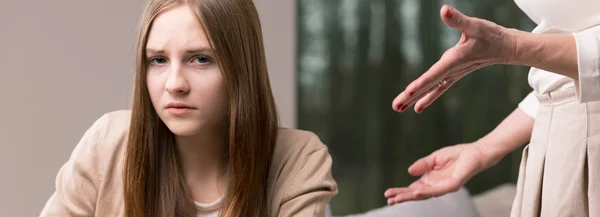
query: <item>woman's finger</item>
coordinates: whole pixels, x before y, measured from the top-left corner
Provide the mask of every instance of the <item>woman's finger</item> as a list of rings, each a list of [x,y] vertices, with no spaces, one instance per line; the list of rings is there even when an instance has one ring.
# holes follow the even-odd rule
[[[448,78],[450,79],[446,79],[447,83],[439,86],[418,101],[417,102],[415,106],[415,112],[420,113],[426,108],[428,107],[444,93],[457,81],[454,79]]]
[[[426,108],[428,107],[443,94],[453,85],[459,80],[466,76],[468,74],[478,69],[480,66],[476,64],[462,64],[459,66],[454,68],[454,71],[448,74],[452,75],[445,79],[447,83],[438,85],[438,88],[432,91],[426,96],[422,97],[415,105],[415,112],[420,113]]]
[[[438,197],[443,195],[449,193],[456,191],[460,188],[460,183],[456,180],[449,178],[432,186],[430,186],[416,189],[414,193],[416,197],[421,198],[425,198]]]
[[[435,165],[435,160],[432,154],[428,156],[418,160],[409,167],[408,171],[410,175],[415,176],[420,176],[433,169]]]
[[[448,75],[448,72],[458,64],[458,55],[455,50],[451,49],[446,52],[439,61],[435,63],[431,68],[418,78],[409,84],[405,90],[394,99],[393,104],[393,108],[397,111],[404,107],[407,107],[409,101],[413,101],[416,96],[422,96],[424,92],[428,92],[438,85],[438,83]]]
[[[391,188],[385,191],[384,196],[387,198],[392,198],[399,194],[401,194],[407,192],[412,191],[412,190],[406,187],[403,187],[399,188]]]
[[[431,79],[431,74],[424,74],[409,84],[406,89],[395,98],[393,102],[393,109],[397,111],[404,110],[411,105],[408,103],[411,101],[415,101],[415,98],[420,99],[418,98],[422,97],[435,86],[429,84]]]
[[[443,22],[448,26],[463,31],[461,32],[471,33],[474,20],[473,18],[463,14],[458,10],[448,5],[443,5],[440,11],[440,15]]]
[[[409,84],[404,92],[407,93],[396,102],[400,104],[399,108],[404,108],[408,107],[419,99],[423,97],[428,93],[434,89],[438,83],[442,80],[443,76],[442,71],[436,70],[432,72],[428,71],[421,76]],[[435,69],[434,67],[431,68]]]
[[[390,199],[393,199],[393,204],[400,203],[411,200],[413,200],[417,199],[416,195],[415,195],[414,191],[410,191],[406,192],[396,195],[392,198]]]
[[[404,188],[398,188],[392,191],[392,189],[390,192],[386,192],[386,196],[388,199],[388,204],[392,205],[396,203],[400,203],[411,200],[419,200],[423,199],[423,197],[417,194],[416,195],[418,189],[425,189],[430,187],[430,185],[425,182],[423,178],[420,178],[409,186]]]
[[[400,194],[406,194],[408,193],[413,194],[416,189],[424,188],[428,186],[423,180],[422,178],[412,183],[408,187],[392,188],[388,189],[383,195],[387,198],[391,198],[395,197]]]
[[[387,204],[390,206],[394,205],[395,203],[394,202],[394,198],[390,198],[387,200]]]
[[[393,204],[400,203],[408,201],[416,200],[420,200],[424,198],[416,194],[417,193],[413,190],[410,191],[404,192],[395,196],[393,199]]]
[[[392,109],[396,111],[401,111],[403,108],[406,109],[403,102],[410,98],[412,94],[411,92],[410,95],[407,91],[403,91],[394,99],[392,105]]]
[[[409,102],[404,103],[402,107],[400,108],[399,112],[403,112],[407,110],[407,108],[408,108],[414,104],[420,99],[424,97],[429,93],[435,89],[437,87],[433,87],[428,90],[424,92],[422,92],[417,96],[411,97],[411,100],[407,101]]]

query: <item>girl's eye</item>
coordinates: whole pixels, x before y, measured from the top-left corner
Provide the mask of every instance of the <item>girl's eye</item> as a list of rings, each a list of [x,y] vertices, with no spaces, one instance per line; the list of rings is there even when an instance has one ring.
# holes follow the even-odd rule
[[[149,61],[150,64],[159,65],[166,64],[167,62],[166,58],[160,57],[152,57],[154,58],[150,58]]]
[[[206,56],[199,56],[194,58],[194,63],[203,64],[209,64],[211,61],[210,57]]]

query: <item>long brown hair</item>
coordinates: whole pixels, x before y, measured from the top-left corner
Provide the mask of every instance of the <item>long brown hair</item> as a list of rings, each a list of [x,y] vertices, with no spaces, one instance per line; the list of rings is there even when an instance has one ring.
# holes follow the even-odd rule
[[[196,15],[208,36],[224,79],[229,96],[228,133],[229,179],[228,191],[221,209],[221,215],[227,217],[268,216],[268,200],[267,195],[268,177],[278,126],[278,117],[268,77],[260,23],[257,11],[251,0],[150,0],[143,13],[139,28],[139,35],[137,47],[136,72],[131,121],[123,173],[125,215],[129,217],[192,217],[196,215],[194,205],[183,176],[174,136],[158,116],[151,103],[146,84],[146,60],[145,49],[149,30],[156,16],[164,10],[179,6],[188,6]]]

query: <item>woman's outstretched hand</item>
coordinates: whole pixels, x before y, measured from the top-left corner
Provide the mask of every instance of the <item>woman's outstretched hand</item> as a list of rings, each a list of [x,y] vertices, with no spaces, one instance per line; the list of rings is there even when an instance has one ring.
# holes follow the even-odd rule
[[[393,109],[400,112],[404,112],[407,108],[416,103],[414,110],[418,113],[427,107],[448,89],[454,83],[468,74],[480,68],[495,64],[510,62],[516,49],[516,41],[510,29],[505,28],[489,21],[473,17],[466,16],[457,10],[446,5],[442,7],[440,14],[444,23],[448,26],[461,31],[462,35],[460,41],[454,46],[446,51],[437,63],[436,63],[420,77],[408,85],[406,89],[395,98],[392,105]]]
[[[469,144],[462,144],[443,148],[434,152],[428,156],[420,159],[413,164],[409,169],[409,173],[414,176],[422,176],[408,187],[390,188],[383,194],[388,200],[388,205],[399,203],[412,200],[422,200],[443,195],[457,190],[476,174],[496,163],[497,160],[490,161],[491,157],[485,151],[481,146],[474,143]]]

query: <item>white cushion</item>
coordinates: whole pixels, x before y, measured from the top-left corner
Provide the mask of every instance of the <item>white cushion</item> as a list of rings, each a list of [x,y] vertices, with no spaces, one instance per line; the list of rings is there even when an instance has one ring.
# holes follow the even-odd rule
[[[349,215],[345,217],[438,217],[436,216],[445,217],[480,217],[475,207],[467,190],[462,187],[459,191],[447,194],[443,196],[426,200],[418,201],[412,201],[394,205],[392,206],[386,206],[360,214]]]

